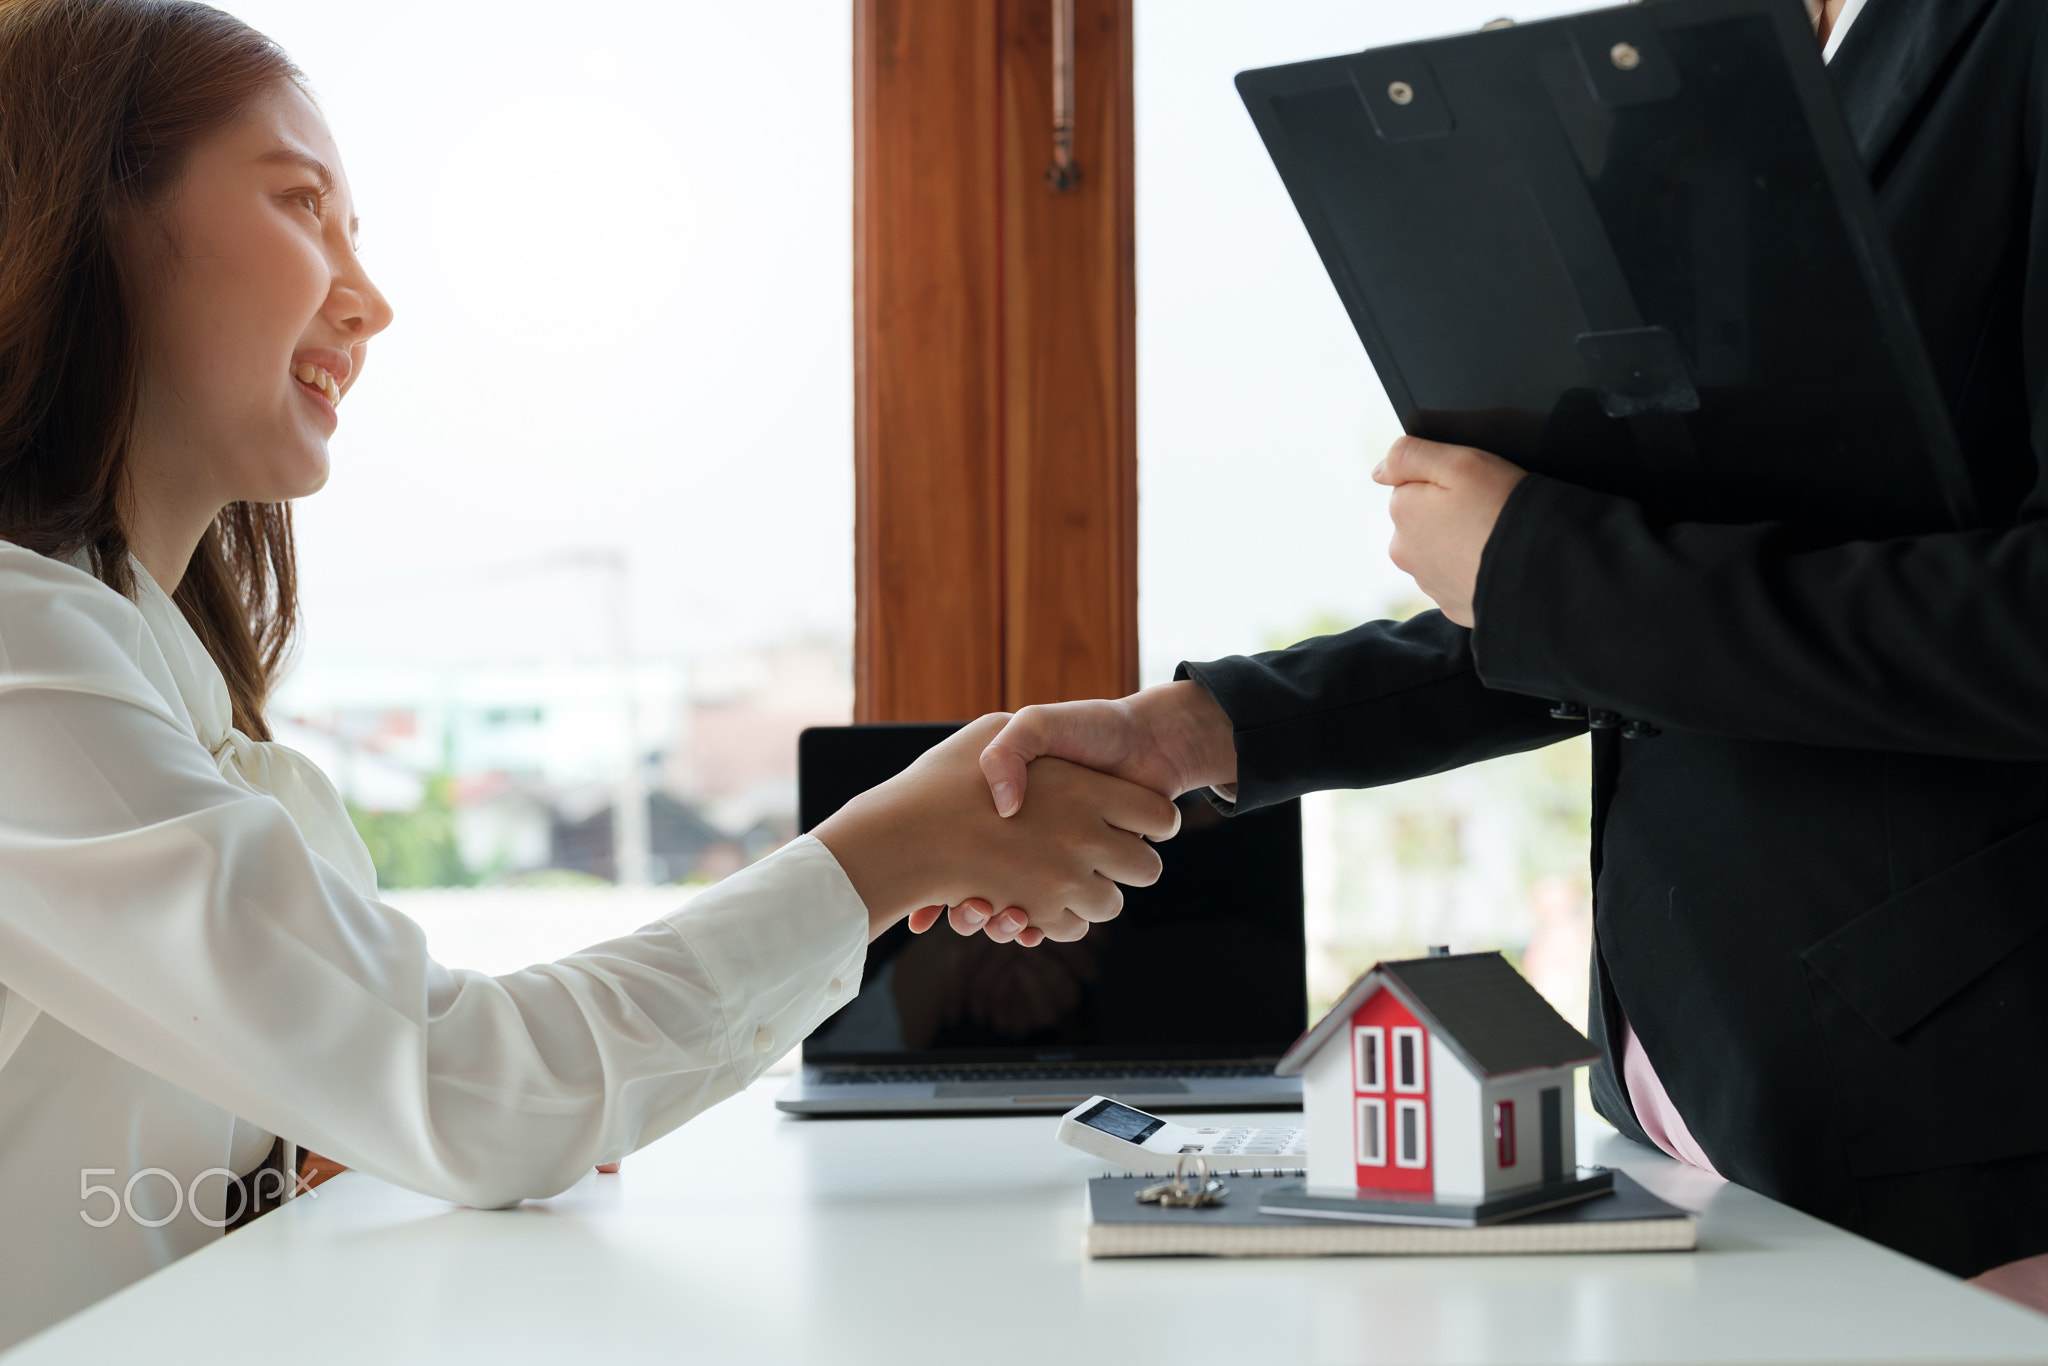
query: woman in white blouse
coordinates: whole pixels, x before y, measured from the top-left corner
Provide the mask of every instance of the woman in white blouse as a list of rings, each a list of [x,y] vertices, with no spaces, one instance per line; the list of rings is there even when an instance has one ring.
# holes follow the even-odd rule
[[[249,1196],[240,1179],[281,1149],[280,1187],[297,1143],[407,1187],[484,1207],[555,1193],[736,1091],[858,989],[865,943],[908,913],[921,927],[948,903],[999,939],[1073,938],[1121,905],[1113,880],[1149,883],[1159,866],[1145,842],[1177,828],[1172,804],[1142,789],[1052,760],[1033,770],[1030,816],[999,820],[974,763],[996,720],[974,726],[818,829],[633,935],[501,978],[447,968],[430,959],[417,926],[378,901],[371,862],[330,783],[303,758],[268,742],[263,699],[290,642],[294,602],[288,502],[322,487],[337,411],[392,312],[355,257],[350,196],[329,131],[282,53],[236,20],[183,0],[0,0],[0,604],[0,1347],[217,1236]],[[517,195],[479,196],[479,230],[516,230]]]

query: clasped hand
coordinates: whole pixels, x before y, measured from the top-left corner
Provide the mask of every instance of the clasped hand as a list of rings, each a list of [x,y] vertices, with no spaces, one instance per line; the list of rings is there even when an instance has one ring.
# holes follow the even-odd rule
[[[978,764],[980,754],[1010,717],[996,713],[970,724],[920,757],[905,772],[851,801],[813,832],[833,854],[869,910],[871,936],[916,913],[914,928],[927,927],[949,906],[957,929],[985,928],[992,938],[1023,943],[1079,939],[1091,923],[1113,918],[1123,907],[1119,885],[1148,886],[1160,876],[1160,859],[1147,841],[1168,839],[1179,830],[1179,811],[1169,799],[1143,786],[1053,757],[1031,764],[1032,810],[1008,821],[998,814]]]

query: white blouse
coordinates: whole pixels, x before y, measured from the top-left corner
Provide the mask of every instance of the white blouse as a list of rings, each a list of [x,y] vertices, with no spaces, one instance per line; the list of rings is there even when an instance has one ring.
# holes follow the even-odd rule
[[[138,564],[134,603],[73,566],[0,542],[0,1349],[221,1235],[229,1172],[247,1173],[281,1134],[363,1172],[456,1202],[489,1208],[556,1193],[737,1091],[859,989],[867,911],[829,851],[806,836],[634,934],[500,978],[442,966],[429,956],[419,926],[376,899],[374,868],[333,786],[304,756],[233,730],[226,684],[181,613]]]

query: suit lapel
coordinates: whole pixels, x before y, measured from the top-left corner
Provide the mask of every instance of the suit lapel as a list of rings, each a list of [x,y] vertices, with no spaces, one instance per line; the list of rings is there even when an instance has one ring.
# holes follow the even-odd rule
[[[1892,151],[1926,99],[1935,92],[1960,49],[1970,38],[1994,0],[1868,0],[1828,67],[1861,157],[1876,179],[1882,179]]]

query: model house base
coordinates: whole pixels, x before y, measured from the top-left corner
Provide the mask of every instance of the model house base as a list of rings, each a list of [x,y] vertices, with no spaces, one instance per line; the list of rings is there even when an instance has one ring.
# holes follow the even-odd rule
[[[1613,1173],[1603,1168],[1575,1168],[1561,1178],[1492,1197],[1446,1197],[1358,1188],[1349,1190],[1318,1188],[1297,1184],[1277,1188],[1260,1196],[1260,1212],[1360,1222],[1455,1227],[1473,1227],[1497,1223],[1609,1194],[1614,1190]]]

